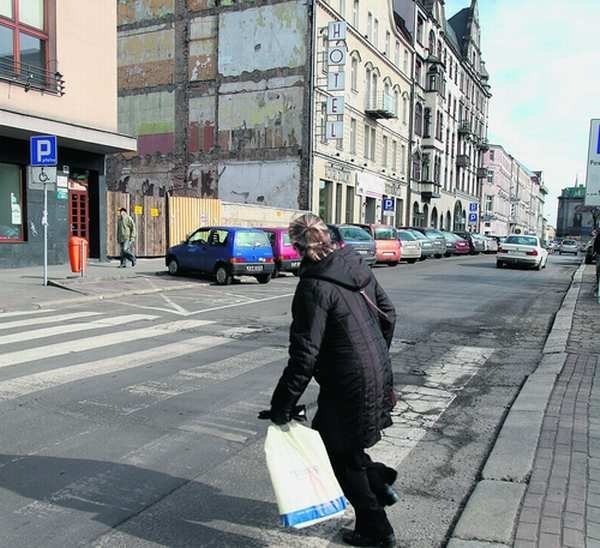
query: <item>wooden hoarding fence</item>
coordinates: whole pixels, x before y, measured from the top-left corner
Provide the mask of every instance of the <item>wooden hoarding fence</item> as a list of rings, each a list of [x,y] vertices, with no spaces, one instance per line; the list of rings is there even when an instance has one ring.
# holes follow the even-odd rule
[[[168,238],[169,246],[176,245],[187,238],[188,235],[196,229],[202,226],[212,226],[221,224],[221,202],[217,199],[209,199],[190,197],[177,197],[169,196],[168,201]]]

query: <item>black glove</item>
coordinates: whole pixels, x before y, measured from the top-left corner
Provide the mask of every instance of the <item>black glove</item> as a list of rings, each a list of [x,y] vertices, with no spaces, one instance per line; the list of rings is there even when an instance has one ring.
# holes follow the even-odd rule
[[[303,422],[307,420],[306,412],[306,408],[304,405],[294,406],[294,408],[291,415],[271,410],[264,410],[258,413],[258,418],[262,420],[271,420],[275,424],[281,426],[286,424],[292,420]]]

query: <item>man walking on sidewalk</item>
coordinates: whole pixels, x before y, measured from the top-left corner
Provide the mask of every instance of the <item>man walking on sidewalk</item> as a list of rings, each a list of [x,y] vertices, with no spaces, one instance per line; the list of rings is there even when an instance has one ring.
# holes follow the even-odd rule
[[[120,246],[121,256],[121,261],[120,268],[126,268],[127,264],[127,260],[131,261],[132,267],[136,267],[136,258],[133,252],[133,245],[136,235],[136,229],[134,221],[125,208],[121,208],[119,212],[119,218],[117,224],[117,239]]]

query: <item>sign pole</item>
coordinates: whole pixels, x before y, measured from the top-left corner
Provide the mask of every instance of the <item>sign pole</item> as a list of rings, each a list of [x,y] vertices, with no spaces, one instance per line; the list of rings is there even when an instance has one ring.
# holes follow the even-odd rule
[[[46,286],[48,285],[48,202],[47,187],[48,185],[47,180],[44,180],[44,207],[42,221],[43,228],[44,234],[44,253],[43,276],[43,285]]]

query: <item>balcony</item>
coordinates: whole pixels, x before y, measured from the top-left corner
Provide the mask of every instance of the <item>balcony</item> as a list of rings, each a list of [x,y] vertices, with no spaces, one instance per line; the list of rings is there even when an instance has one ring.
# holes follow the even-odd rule
[[[468,121],[461,121],[458,126],[458,131],[459,135],[468,135],[472,132],[471,125]]]
[[[433,181],[421,181],[417,183],[417,192],[421,194],[421,198],[424,202],[428,202],[432,199],[436,199],[441,197],[440,192],[441,184]]]
[[[456,162],[458,167],[468,167],[470,164],[470,158],[468,155],[464,154],[458,154],[457,157]]]
[[[365,109],[366,115],[374,119],[388,119],[397,118],[397,114],[395,110],[394,97],[391,95],[384,93],[369,101],[369,103]]]
[[[61,74],[56,71],[52,72],[44,68],[23,63],[16,64],[11,58],[0,58],[0,80],[24,87],[25,91],[34,90],[61,96],[65,94],[65,82]]]
[[[489,149],[489,143],[488,139],[484,137],[480,139],[477,145],[478,148],[483,152],[487,152]]]
[[[488,170],[487,168],[479,167],[477,171],[477,177],[480,179],[486,179],[488,176]]]

